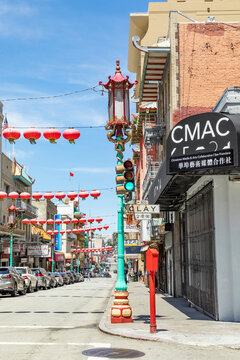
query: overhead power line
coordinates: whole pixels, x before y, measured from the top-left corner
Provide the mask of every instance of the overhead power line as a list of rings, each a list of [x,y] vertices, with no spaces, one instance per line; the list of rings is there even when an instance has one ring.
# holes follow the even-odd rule
[[[91,90],[97,92],[105,92],[102,90],[94,90],[100,85],[95,85],[95,86],[83,89],[65,93],[56,95],[43,96],[35,97],[24,97],[12,98],[0,99],[0,101],[4,102],[17,101],[37,100],[51,99],[56,98],[70,96],[74,95]]]

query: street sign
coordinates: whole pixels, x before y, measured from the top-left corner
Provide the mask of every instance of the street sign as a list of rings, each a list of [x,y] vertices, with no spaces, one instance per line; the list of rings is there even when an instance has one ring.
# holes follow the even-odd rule
[[[128,213],[145,213],[158,214],[160,211],[160,205],[126,205],[125,208]]]
[[[134,212],[135,219],[138,220],[151,220],[151,213],[144,213],[140,212],[138,213],[137,211],[135,214]]]

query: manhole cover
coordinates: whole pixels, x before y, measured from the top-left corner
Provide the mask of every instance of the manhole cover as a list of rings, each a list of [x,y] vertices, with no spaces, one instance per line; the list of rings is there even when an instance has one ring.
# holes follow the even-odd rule
[[[91,349],[83,351],[82,354],[83,354],[87,356],[99,357],[112,359],[116,358],[128,359],[132,359],[141,357],[145,355],[145,353],[135,350],[128,349],[114,348],[93,348],[95,349]]]

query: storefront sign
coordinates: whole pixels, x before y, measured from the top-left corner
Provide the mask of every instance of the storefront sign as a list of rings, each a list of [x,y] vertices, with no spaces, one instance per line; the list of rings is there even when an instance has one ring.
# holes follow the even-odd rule
[[[130,213],[137,213],[135,212],[142,213],[152,213],[156,214],[160,212],[160,208],[159,205],[126,205],[125,207],[127,212]]]
[[[47,245],[36,245],[34,246],[28,246],[27,252],[28,254],[28,256],[48,257],[51,257],[51,248]]]
[[[134,213],[135,219],[138,220],[151,220],[152,215],[150,214],[152,213],[143,213],[139,212],[141,213]]]
[[[18,253],[20,252],[23,253],[25,252],[25,244],[13,244],[13,252]],[[10,254],[10,245],[3,245],[3,250],[4,254]]]
[[[195,115],[184,119],[177,124],[171,131],[167,140],[167,174],[173,174],[185,172],[198,173],[204,173],[205,170],[211,169],[213,173],[229,173],[231,168],[239,166],[239,147],[238,138],[240,134],[240,116],[212,112]]]

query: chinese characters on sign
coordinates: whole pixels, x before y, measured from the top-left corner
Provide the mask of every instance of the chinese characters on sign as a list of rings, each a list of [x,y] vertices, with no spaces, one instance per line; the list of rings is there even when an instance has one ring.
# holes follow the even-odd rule
[[[170,172],[183,172],[196,171],[209,168],[216,168],[224,166],[224,167],[228,166],[232,166],[234,164],[233,157],[233,150],[228,150],[196,155],[183,156],[179,157],[174,157],[170,158]]]

